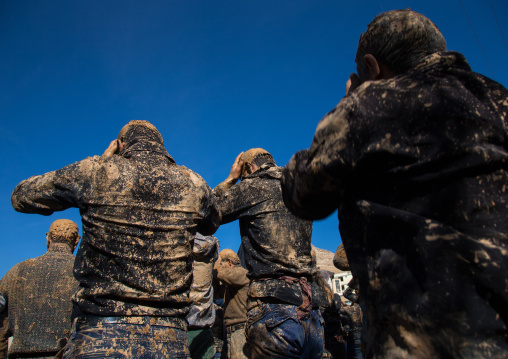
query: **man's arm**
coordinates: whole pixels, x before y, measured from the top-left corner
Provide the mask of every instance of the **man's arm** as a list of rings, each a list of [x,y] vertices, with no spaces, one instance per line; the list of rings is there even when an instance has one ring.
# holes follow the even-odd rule
[[[227,189],[231,187],[237,182],[241,175],[242,169],[244,162],[241,157],[244,152],[241,152],[236,158],[231,168],[229,176],[222,182],[214,188],[213,192],[216,197],[221,197]]]
[[[203,184],[205,189],[205,193],[201,199],[201,211],[200,209],[201,219],[197,225],[197,231],[203,235],[210,236],[214,234],[220,225],[221,219],[221,215],[219,211],[217,203],[212,191],[203,179]]]
[[[348,118],[352,110],[353,102],[349,96],[342,100],[340,104],[323,118],[318,125],[311,147],[296,153],[284,168],[282,179],[282,191],[285,204],[295,215],[308,220],[315,220],[324,218],[331,214],[338,207],[342,188],[341,184],[348,175],[350,164],[348,143],[349,129],[349,123]]]
[[[217,277],[220,281],[229,286],[234,287],[242,287],[249,284],[250,280],[247,276],[248,271],[244,268],[239,265],[233,266],[235,267],[228,268],[221,264],[217,261],[214,267],[216,269]]]
[[[83,193],[89,188],[90,182],[90,177],[93,172],[95,167],[100,163],[100,157],[96,157],[88,158],[65,167],[64,168],[41,175],[31,177],[18,184],[14,190],[11,197],[11,203],[16,211],[24,213],[35,213],[43,215],[50,215],[56,211],[61,211],[73,207],[79,208]]]

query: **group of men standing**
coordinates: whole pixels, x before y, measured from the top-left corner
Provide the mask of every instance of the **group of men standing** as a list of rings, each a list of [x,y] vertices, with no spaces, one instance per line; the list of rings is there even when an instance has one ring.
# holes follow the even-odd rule
[[[155,127],[146,121],[130,121],[101,157],[96,156],[21,182],[12,193],[12,203],[16,211],[46,215],[72,207],[80,208],[83,226],[83,238],[76,257],[74,275],[80,286],[73,296],[72,330],[63,354],[65,358],[117,357],[164,358],[188,357],[186,315],[190,309],[189,292],[192,280],[192,245],[195,234],[212,235],[220,224],[238,220],[250,283],[248,291],[245,354],[251,358],[320,358],[323,350],[323,323],[320,313],[313,308],[311,282],[316,269],[311,257],[312,220],[323,218],[339,208],[340,231],[353,274],[358,281],[365,316],[366,357],[382,358],[477,357],[504,358],[508,349],[508,287],[505,278],[508,262],[508,201],[507,186],[508,134],[507,130],[508,92],[502,85],[472,71],[461,53],[447,52],[444,37],[428,18],[409,10],[397,10],[378,15],[361,36],[356,57],[357,71],[348,81],[346,97],[320,121],[310,149],[296,153],[285,168],[277,167],[270,153],[255,148],[238,155],[226,180],[212,190],[198,174],[176,163],[164,148],[162,137]],[[7,292],[7,309],[12,296]]]

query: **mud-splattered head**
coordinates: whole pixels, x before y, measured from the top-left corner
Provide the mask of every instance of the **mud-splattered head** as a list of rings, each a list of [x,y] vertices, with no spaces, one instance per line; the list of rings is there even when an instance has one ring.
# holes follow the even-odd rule
[[[247,175],[247,169],[250,164],[254,164],[259,167],[264,163],[269,162],[276,164],[271,154],[267,151],[261,148],[253,148],[243,153],[242,158],[244,165],[242,171],[242,177]]]
[[[229,249],[223,249],[219,254],[221,261],[226,261],[230,260],[232,264],[240,264],[240,260],[238,256],[233,250]]]
[[[118,136],[118,139],[124,142],[128,145],[142,138],[151,141],[159,143],[163,145],[164,143],[163,139],[161,135],[154,125],[147,121],[137,120],[132,120],[123,127]]]
[[[59,243],[68,243],[73,244],[77,237],[79,237],[79,232],[77,224],[71,220],[65,219],[60,219],[53,222],[50,227],[48,232],[48,236],[52,242]]]
[[[368,25],[368,29],[360,37],[356,58],[359,74],[361,78],[362,57],[366,54],[373,54],[377,60],[382,62],[394,72],[398,74],[403,73],[412,68],[425,56],[438,52],[446,50],[446,42],[443,36],[434,23],[422,14],[406,9],[408,10],[396,10],[382,13],[374,18],[374,20]]]
[[[348,261],[345,250],[343,244],[340,244],[336,251],[334,255],[333,262],[334,266],[339,269],[343,271],[351,271]]]

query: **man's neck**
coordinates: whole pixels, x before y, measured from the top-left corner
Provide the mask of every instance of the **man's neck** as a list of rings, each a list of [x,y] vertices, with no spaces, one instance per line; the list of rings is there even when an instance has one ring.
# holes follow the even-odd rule
[[[69,245],[64,243],[51,243],[51,244],[48,249],[48,252],[53,252],[72,253],[72,251]]]

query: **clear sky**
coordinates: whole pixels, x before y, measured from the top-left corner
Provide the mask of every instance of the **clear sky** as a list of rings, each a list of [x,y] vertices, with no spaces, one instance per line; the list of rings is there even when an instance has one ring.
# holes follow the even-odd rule
[[[495,79],[506,87],[508,83],[508,50],[502,36],[508,41],[508,2],[504,0],[462,0],[462,4],[474,28],[473,32],[459,0],[435,1],[243,0],[79,1],[0,0],[0,158],[0,278],[17,262],[45,253],[45,235],[52,221],[61,218],[71,219],[81,225],[78,209],[71,209],[48,217],[16,213],[10,203],[10,196],[16,184],[30,176],[54,170],[89,156],[101,154],[125,123],[133,119],[150,121],[161,131],[167,149],[177,162],[201,174],[212,188],[226,177],[237,154],[252,147],[261,147],[271,152],[279,165],[285,165],[293,153],[310,145],[318,121],[341,100],[349,74],[355,70],[354,58],[359,37],[373,17],[383,11],[407,8],[423,13],[436,23],[447,40],[448,49],[464,53],[474,71]],[[333,251],[341,242],[336,214],[314,224],[313,245]],[[237,249],[240,243],[238,226],[236,222],[220,228],[216,234],[223,248]]]

